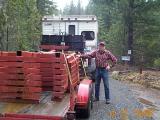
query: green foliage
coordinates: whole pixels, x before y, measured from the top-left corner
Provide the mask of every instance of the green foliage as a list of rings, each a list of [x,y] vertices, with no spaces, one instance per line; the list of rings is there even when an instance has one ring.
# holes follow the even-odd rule
[[[78,5],[75,5],[73,1],[74,0],[72,0],[68,6],[67,4],[63,10],[63,13],[61,14],[68,15],[81,15],[85,14],[85,9],[82,7],[81,6],[80,0],[79,0]]]
[[[41,33],[41,17],[44,15],[52,14],[56,11],[53,11],[56,9],[53,2],[49,0],[4,0],[2,4],[2,8],[0,10],[0,50],[26,50],[33,51],[38,49]]]
[[[156,59],[155,58],[154,65],[155,67],[160,69],[160,58]]]
[[[160,10],[159,12],[160,5],[160,1],[158,0],[147,0],[149,1],[143,0],[91,0],[90,3],[87,8],[87,13],[95,14],[98,18],[99,20],[99,39],[101,39],[105,40],[108,44],[107,43],[107,48],[108,48],[119,57],[123,55],[127,55],[127,50],[128,50],[130,46],[129,47],[130,44],[133,49],[133,55],[134,59],[133,59],[135,64],[139,64],[143,55],[144,59],[145,65],[153,66],[154,62],[154,60],[160,57],[160,37],[159,33],[160,29]],[[133,39],[132,37],[133,34]]]
[[[40,13],[42,16],[47,15],[52,15],[57,13],[58,11],[55,4],[52,0],[36,0],[37,2],[37,8]]]
[[[36,7],[36,0],[8,0],[6,4],[6,8],[7,24],[7,29],[9,30],[8,35],[7,34],[9,40],[8,43],[8,50],[31,50],[33,47],[33,41],[38,41],[39,39],[39,35],[40,31],[37,29],[40,21],[40,16]],[[13,31],[15,32],[12,32]]]

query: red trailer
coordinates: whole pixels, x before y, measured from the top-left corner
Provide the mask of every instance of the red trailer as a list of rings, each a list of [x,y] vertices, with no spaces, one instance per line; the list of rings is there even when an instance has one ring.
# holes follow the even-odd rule
[[[84,117],[86,118],[90,116],[90,111],[92,107],[92,92],[93,90],[92,85],[92,81],[86,78],[80,80],[79,71],[77,72],[74,65],[68,66],[72,63],[79,65],[80,62],[76,62],[79,58],[74,55],[76,54],[68,54],[68,56],[64,56],[67,54],[63,54],[65,59],[61,61],[61,55],[59,52],[54,59],[52,59],[53,51],[50,56],[50,54],[35,53],[27,52],[22,52],[20,56],[14,55],[17,53],[0,52],[0,75],[4,76],[0,78],[0,120],[71,120],[76,119],[76,116],[80,117]],[[58,69],[55,70],[55,66],[62,66],[61,64],[57,65],[57,62],[61,62],[66,63],[67,77],[68,82],[65,93],[61,93],[61,90],[65,88],[56,85],[64,83],[60,81],[55,81],[52,87],[50,81],[46,83],[48,77],[49,73],[57,73],[55,76],[53,82],[60,77],[65,79],[66,77],[62,76],[61,71],[63,75],[65,71]],[[11,77],[5,77],[5,75],[9,76],[15,73],[19,75],[20,69],[21,67],[28,72],[22,74],[25,75],[26,79],[23,79],[27,81],[10,82]],[[40,91],[40,98],[38,102],[34,103],[31,101],[25,100],[28,96],[33,99],[37,99],[39,94],[39,93],[33,93],[34,90],[39,90],[38,87],[40,87],[41,93]],[[44,71],[43,72],[42,67],[47,67],[54,66],[54,72],[46,72],[45,70],[50,70],[49,68],[45,68]],[[22,84],[27,85],[28,91],[27,96],[22,89]],[[53,98],[53,94],[61,98],[59,99]],[[16,77],[11,76],[12,80],[16,81]],[[78,78],[74,75],[71,73],[77,73]],[[50,58],[52,63],[47,63]],[[21,100],[22,94],[25,99]],[[14,71],[13,67],[16,67],[16,71]],[[15,90],[10,88],[14,86]],[[46,90],[47,88],[51,88],[51,90]],[[42,84],[43,84],[45,89],[42,88]],[[45,76],[40,75],[44,72],[45,71],[43,75]],[[9,67],[11,69],[5,69]],[[35,82],[32,80],[38,80]],[[62,97],[61,94],[65,94]],[[43,79],[46,80],[44,83]],[[42,83],[40,86],[37,85]],[[39,70],[41,74],[37,71]],[[60,90],[58,92],[55,90]],[[6,80],[4,83],[4,79]],[[26,68],[31,67],[33,68]]]

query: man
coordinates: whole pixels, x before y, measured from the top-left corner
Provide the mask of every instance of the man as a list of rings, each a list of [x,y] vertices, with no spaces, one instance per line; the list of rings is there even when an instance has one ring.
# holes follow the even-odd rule
[[[109,88],[108,73],[108,69],[109,67],[113,67],[116,64],[117,60],[115,56],[109,51],[105,49],[105,44],[104,42],[100,42],[99,44],[99,48],[91,53],[91,54],[82,55],[83,58],[95,58],[96,67],[95,86],[95,100],[93,101],[99,101],[99,95],[100,85],[101,79],[103,79],[105,94],[106,104],[109,104],[110,102]],[[108,61],[111,60],[113,64],[111,65],[113,66],[109,66],[107,62]]]

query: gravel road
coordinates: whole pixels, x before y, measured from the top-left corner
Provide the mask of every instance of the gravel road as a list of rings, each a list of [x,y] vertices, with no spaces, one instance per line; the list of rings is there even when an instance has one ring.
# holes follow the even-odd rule
[[[100,99],[100,101],[99,102],[95,102],[93,106],[93,110],[91,111],[91,115],[89,119],[86,120],[160,120],[160,91],[148,88],[146,88],[142,86],[134,84],[123,82],[111,79],[110,80],[110,88],[111,100],[111,104],[107,105],[105,103],[104,95],[103,84],[101,84]]]

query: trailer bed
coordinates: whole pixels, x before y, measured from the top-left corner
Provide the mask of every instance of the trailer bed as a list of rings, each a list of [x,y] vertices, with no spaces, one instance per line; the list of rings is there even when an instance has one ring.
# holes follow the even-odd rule
[[[18,103],[14,103],[0,102],[0,113],[4,114],[4,113],[21,114],[40,115],[57,116],[64,116],[69,109],[70,97],[69,93],[68,95],[67,93],[64,98],[61,102],[51,101],[51,94],[50,92],[46,92],[41,96],[43,96],[39,104],[30,104]]]

